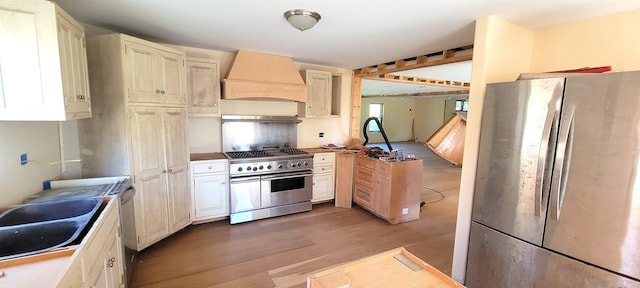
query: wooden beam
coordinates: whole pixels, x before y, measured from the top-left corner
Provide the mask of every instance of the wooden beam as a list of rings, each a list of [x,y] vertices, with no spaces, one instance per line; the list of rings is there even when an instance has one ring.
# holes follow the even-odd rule
[[[353,77],[352,82],[352,107],[350,123],[350,139],[360,139],[360,124],[361,104],[361,100],[362,96],[361,92],[362,86],[362,77]]]
[[[432,96],[430,97],[437,96],[441,96],[454,95],[467,94],[470,92],[467,90],[454,90],[450,91],[438,91],[428,92],[414,93],[392,94],[369,95],[362,95],[362,98],[375,97],[417,97]]]
[[[400,59],[394,61],[361,68],[353,70],[355,76],[360,76],[365,77],[391,73],[395,72],[446,64],[464,61],[472,60],[472,54],[473,44],[429,54],[417,56],[412,58]]]
[[[471,83],[458,81],[435,79],[429,78],[425,78],[413,76],[409,76],[389,74],[376,75],[378,76],[362,77],[365,79],[383,81],[410,84],[430,86],[446,87],[455,88],[460,88],[469,89]]]

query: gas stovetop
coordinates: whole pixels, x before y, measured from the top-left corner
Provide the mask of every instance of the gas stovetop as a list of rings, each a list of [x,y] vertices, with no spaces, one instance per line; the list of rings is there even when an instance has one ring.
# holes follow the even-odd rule
[[[307,152],[299,149],[286,147],[287,148],[243,151],[229,151],[224,153],[230,160],[230,176],[246,176],[296,171],[309,170],[313,169],[313,154]]]
[[[312,155],[305,151],[299,149],[293,148],[283,148],[277,149],[272,149],[259,150],[241,151],[229,151],[224,153],[228,158],[233,159],[257,158],[268,157],[280,157],[285,158],[289,156],[300,155]]]

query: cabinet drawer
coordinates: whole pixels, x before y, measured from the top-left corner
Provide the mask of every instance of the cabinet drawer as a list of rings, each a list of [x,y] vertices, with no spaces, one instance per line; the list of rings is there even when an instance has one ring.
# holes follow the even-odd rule
[[[375,169],[376,165],[376,164],[379,160],[377,159],[364,156],[358,156],[357,160],[357,164],[364,167],[372,169]]]
[[[372,209],[374,196],[374,190],[368,187],[360,185],[356,185],[353,196],[355,202],[359,204],[363,207],[368,209]]]
[[[318,164],[314,163],[313,172],[315,174],[328,173],[332,173],[334,168],[333,167],[333,163]]]
[[[376,170],[376,172],[380,174],[389,175],[392,167],[391,163],[382,161],[379,163],[377,163]]]
[[[227,165],[225,160],[220,160],[222,161],[204,161],[192,162],[193,172],[193,174],[211,173],[215,173],[224,172],[227,170]]]
[[[335,153],[316,153],[313,158],[314,164],[327,163],[333,163],[335,158]]]
[[[362,167],[357,167],[356,172],[356,183],[359,184],[368,186],[371,188],[373,188],[374,171],[371,169],[366,168]]]

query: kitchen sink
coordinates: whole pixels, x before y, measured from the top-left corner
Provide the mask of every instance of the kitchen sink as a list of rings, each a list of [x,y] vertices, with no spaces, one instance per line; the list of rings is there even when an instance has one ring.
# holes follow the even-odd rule
[[[15,207],[0,214],[0,227],[25,224],[71,218],[82,216],[91,217],[100,206],[102,200],[93,197],[91,198],[85,198],[29,204]]]
[[[48,251],[65,245],[71,242],[79,235],[86,223],[80,221],[70,220],[59,220],[59,221],[35,223],[27,225],[23,225],[0,227],[0,260],[18,257]]]
[[[54,249],[69,244],[79,236],[94,215],[99,209],[102,203],[102,198],[93,197],[87,198],[29,204],[14,207],[0,214],[0,261],[7,259],[34,254]]]

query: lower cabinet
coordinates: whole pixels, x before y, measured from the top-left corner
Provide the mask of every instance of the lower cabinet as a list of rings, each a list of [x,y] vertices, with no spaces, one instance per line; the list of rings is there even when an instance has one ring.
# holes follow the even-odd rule
[[[78,247],[77,254],[62,278],[56,287],[124,287],[124,279],[123,275],[124,271],[124,259],[123,248],[121,240],[119,214],[119,199],[115,198],[107,203],[104,209],[85,238]]]
[[[332,153],[315,153],[313,159],[313,177],[312,202],[317,202],[326,201],[334,199],[335,183],[334,167],[335,165],[335,153],[331,152]]]
[[[191,185],[193,196],[193,216],[194,221],[204,221],[227,216],[229,215],[228,160],[223,159],[219,160],[213,160],[191,161],[192,174],[191,181]]]
[[[355,161],[355,166],[354,189],[353,200],[360,206],[392,224],[410,221],[419,218],[421,197],[422,165],[422,160],[415,160],[395,162],[387,162],[361,155],[357,155]]]

